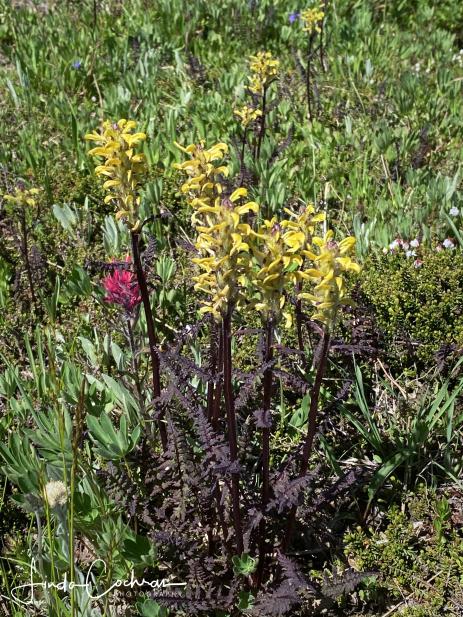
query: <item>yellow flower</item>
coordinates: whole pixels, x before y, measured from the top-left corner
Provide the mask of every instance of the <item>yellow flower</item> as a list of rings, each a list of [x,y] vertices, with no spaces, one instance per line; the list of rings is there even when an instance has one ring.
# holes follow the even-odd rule
[[[279,65],[280,64],[278,60],[273,58],[271,52],[265,52],[261,51],[254,56],[250,56],[249,61],[250,69],[252,74],[249,78],[250,82],[249,88],[253,93],[262,95],[266,87],[274,80],[278,73]]]
[[[35,196],[40,193],[40,189],[36,188],[27,189],[21,186],[15,188],[14,195],[6,194],[3,196],[5,200],[16,205],[24,207],[33,207],[36,205],[36,201]]]
[[[336,320],[340,306],[349,303],[345,290],[345,283],[343,274],[350,271],[359,274],[360,267],[349,255],[355,248],[355,237],[348,237],[338,243],[333,239],[334,233],[330,229],[323,238],[316,237],[312,240],[314,251],[307,250],[302,253],[312,261],[314,267],[303,271],[299,271],[298,277],[303,280],[308,280],[314,285],[312,293],[302,292],[299,297],[309,301],[316,308],[312,318],[326,324],[328,328],[332,328]]]
[[[122,119],[115,123],[104,121],[101,132],[93,132],[84,136],[86,140],[93,141],[99,145],[89,151],[90,156],[102,158],[105,162],[95,167],[95,173],[104,178],[103,188],[109,192],[105,198],[105,204],[115,200],[117,206],[116,219],[123,218],[132,229],[137,229],[140,223],[138,219],[138,210],[140,203],[139,189],[146,174],[146,161],[144,155],[137,150],[146,139],[146,134],[141,132],[133,132],[137,125],[136,121]]]
[[[305,31],[311,34],[315,32],[321,33],[321,27],[320,25],[323,21],[325,14],[321,6],[307,9],[301,12],[301,18],[304,23],[304,31]]]
[[[254,202],[239,203],[246,194],[246,190],[241,188],[236,190],[230,197],[216,197],[214,206],[205,205],[199,206],[192,218],[198,234],[195,246],[201,256],[192,260],[203,271],[198,276],[194,277],[196,290],[204,292],[208,297],[203,303],[202,312],[211,312],[216,319],[220,320],[226,313],[229,307],[240,303],[242,297],[241,280],[246,277],[249,261],[248,251],[249,247],[248,239],[251,232],[250,225],[242,221],[242,217],[248,213],[258,211],[258,205]]]
[[[256,233],[252,232],[253,241],[251,246],[251,250],[255,267],[252,274],[252,286],[258,292],[254,307],[261,312],[265,320],[271,319],[277,323],[283,316],[285,319],[285,326],[289,328],[292,322],[291,314],[284,310],[286,298],[285,294],[288,286],[294,279],[294,273],[302,264],[302,258],[298,255],[289,251],[284,236],[282,224],[274,217],[270,220],[265,220]]]
[[[229,172],[228,166],[224,165],[214,165],[214,161],[221,161],[228,151],[228,146],[223,143],[219,143],[206,150],[204,146],[204,140],[197,144],[192,144],[186,147],[174,142],[177,147],[187,154],[191,157],[186,161],[180,164],[173,164],[173,167],[182,171],[190,178],[182,185],[181,190],[184,193],[189,194],[190,199],[194,198],[203,200],[207,204],[215,194],[220,194],[222,191],[221,183],[216,181],[222,176],[227,177]]]
[[[216,320],[221,320],[229,309],[242,301],[242,283],[245,279],[249,263],[249,247],[248,238],[251,232],[250,225],[241,218],[251,212],[258,213],[259,205],[252,201],[246,201],[247,189],[240,187],[227,197],[224,191],[219,177],[228,175],[228,166],[223,164],[223,157],[228,151],[227,144],[220,143],[206,150],[202,141],[199,145],[193,144],[185,148],[177,144],[190,158],[186,162],[174,166],[190,177],[181,187],[182,192],[186,193],[193,211],[191,219],[197,233],[195,246],[200,256],[192,260],[199,268],[200,274],[194,277],[195,289],[207,295],[200,312],[210,312]]]
[[[310,246],[315,229],[317,224],[325,220],[325,213],[319,213],[315,214],[315,209],[312,204],[307,204],[297,214],[285,207],[284,211],[289,215],[289,219],[282,221],[282,226],[285,231],[284,236],[284,241],[289,248],[289,252],[296,253],[300,251],[305,251]]]
[[[255,109],[249,106],[245,105],[240,109],[235,109],[233,113],[240,118],[242,128],[246,129],[250,124],[256,121],[258,117],[262,116],[262,111],[258,109]]]

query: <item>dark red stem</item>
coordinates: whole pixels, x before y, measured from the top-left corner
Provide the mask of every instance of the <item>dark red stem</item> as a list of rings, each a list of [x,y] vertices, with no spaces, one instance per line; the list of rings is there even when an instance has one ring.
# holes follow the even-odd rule
[[[223,377],[225,405],[227,414],[228,438],[230,459],[232,464],[238,460],[236,417],[232,387],[232,365],[231,342],[231,309],[225,315],[222,322],[223,338],[223,363],[224,373]],[[231,488],[233,518],[236,541],[237,554],[241,555],[244,549],[240,508],[240,500],[239,473],[232,473]]]
[[[215,378],[217,374],[217,354],[218,347],[217,340],[217,325],[215,320],[211,320],[210,337],[210,359],[209,368],[211,376],[210,380],[208,381],[207,394],[207,407],[206,416],[209,422],[212,422],[214,407],[214,399],[215,389],[217,384]]]
[[[262,513],[263,517],[259,526],[259,560],[257,572],[257,586],[259,587],[262,581],[265,567],[266,543],[266,529],[265,510],[270,498],[270,438],[271,426],[265,426],[262,430]],[[265,424],[270,423],[270,415],[272,391],[273,372],[273,368],[271,364],[273,359],[273,321],[269,319],[266,325],[265,356],[264,361],[266,365],[263,381],[263,419]]]
[[[220,404],[222,391],[223,375],[221,379],[219,379],[215,385],[213,403],[211,423],[214,430],[216,431],[218,427],[220,414]],[[219,343],[217,361],[217,372],[220,373],[223,371],[223,327],[218,330],[219,339]]]
[[[307,432],[304,444],[298,478],[305,476],[307,472],[317,426],[317,413],[321,386],[326,369],[330,345],[330,335],[328,331],[324,330],[322,341],[322,348],[319,363],[311,393],[311,397],[308,418],[308,423]],[[289,514],[286,532],[282,547],[284,553],[288,549],[294,529],[297,509],[295,505]]]
[[[262,102],[262,109],[261,124],[258,141],[257,150],[257,157],[260,157],[261,147],[265,132],[266,128],[266,104],[267,88],[265,85],[263,89]]]
[[[161,395],[160,366],[157,348],[157,340],[155,332],[153,315],[149,295],[146,279],[141,260],[139,242],[140,238],[138,232],[131,232],[133,258],[136,274],[144,309],[146,320],[152,371],[152,383],[154,399],[158,399]],[[166,451],[167,447],[167,431],[162,414],[158,420],[159,431],[163,450]]]

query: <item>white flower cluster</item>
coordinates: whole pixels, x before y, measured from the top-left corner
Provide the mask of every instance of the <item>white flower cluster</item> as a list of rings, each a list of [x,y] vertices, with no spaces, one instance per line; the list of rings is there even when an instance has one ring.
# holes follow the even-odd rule
[[[437,251],[442,250],[442,247],[446,249],[451,249],[455,248],[455,244],[452,239],[448,238],[447,238],[442,242],[442,246],[439,244],[436,248]]]
[[[401,250],[405,252],[406,257],[416,256],[416,249],[420,246],[420,242],[416,238],[410,241],[405,241],[400,238],[396,238],[393,242],[390,243],[388,248],[383,248],[383,253],[395,253]]]
[[[420,62],[418,62],[414,65],[413,65],[412,69],[415,74],[420,74],[422,71],[422,67]],[[431,70],[430,67],[427,67],[424,71],[424,73],[429,74]]]
[[[46,484],[45,489],[45,497],[51,509],[55,508],[57,506],[64,506],[67,501],[67,491],[66,487],[64,483],[60,481],[51,481]]]
[[[420,241],[416,238],[410,241],[402,240],[401,238],[397,238],[391,242],[388,247],[383,247],[383,254],[399,254],[401,251],[407,258],[416,257],[416,250],[420,245]],[[446,238],[435,247],[436,253],[446,249],[450,250],[455,248],[455,242],[450,238]],[[414,267],[418,268],[422,267],[423,263],[422,259],[416,258],[413,263]],[[449,213],[455,216],[459,214],[458,208],[452,208]]]

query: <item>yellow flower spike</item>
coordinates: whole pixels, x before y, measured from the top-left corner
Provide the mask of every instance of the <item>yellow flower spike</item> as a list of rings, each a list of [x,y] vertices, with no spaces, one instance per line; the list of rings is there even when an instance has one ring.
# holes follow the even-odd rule
[[[258,118],[262,116],[262,111],[259,109],[255,109],[245,104],[242,108],[236,108],[233,112],[236,116],[240,118],[240,123],[242,128],[245,129],[258,119]]]
[[[341,306],[350,302],[345,293],[345,283],[343,275],[347,272],[360,273],[360,267],[347,253],[353,251],[355,246],[355,238],[351,237],[345,239],[338,243],[334,239],[334,232],[330,229],[323,238],[314,237],[311,244],[319,250],[311,255],[311,260],[318,268],[311,268],[298,272],[298,280],[309,280],[314,287],[312,295],[305,292],[299,293],[299,298],[310,302],[316,308],[312,318],[326,324],[327,328],[333,329]]]
[[[313,34],[314,32],[321,33],[321,25],[325,16],[325,14],[321,6],[310,8],[301,12],[301,19],[304,24],[304,31]]]
[[[205,203],[221,194],[222,188],[220,183],[216,182],[216,178],[222,176],[228,176],[229,170],[227,165],[214,166],[213,161],[221,160],[228,150],[228,146],[220,142],[211,148],[206,149],[203,141],[199,144],[192,144],[186,147],[174,142],[176,146],[190,157],[190,160],[184,162],[179,164],[175,163],[173,167],[185,173],[190,178],[181,186],[181,191],[189,195],[191,201],[200,197]]]
[[[262,95],[264,91],[277,76],[279,67],[279,61],[273,58],[271,52],[264,52],[262,51],[254,56],[250,56],[249,60],[249,64],[251,72],[249,88],[253,93]]]
[[[258,212],[258,205],[254,202],[240,203],[243,198],[247,196],[247,190],[243,187],[239,187],[229,196],[225,196],[220,178],[229,174],[229,167],[223,163],[223,159],[228,150],[228,146],[221,142],[207,149],[203,142],[185,147],[176,144],[190,159],[185,162],[173,166],[188,177],[181,189],[187,196],[189,203],[193,210],[191,221],[197,232],[195,246],[200,256],[192,260],[201,272],[194,277],[195,289],[206,295],[201,312],[209,312],[219,321],[230,306],[239,305],[243,299],[243,281],[247,280],[247,273],[250,259],[248,237],[251,230],[249,225],[242,221],[241,217],[251,211]]]
[[[299,281],[304,278],[301,274],[299,269],[303,266],[304,259],[315,260],[317,256],[312,250],[312,243],[313,237],[317,224],[325,219],[325,215],[321,213],[316,214],[313,205],[308,204],[297,213],[285,208],[285,211],[290,217],[282,222],[283,239],[287,247],[287,253],[294,256],[294,262],[298,268],[298,272],[294,273],[293,278],[294,282]]]
[[[4,194],[3,197],[5,200],[15,205],[22,207],[32,207],[36,206],[36,201],[35,197],[39,194],[42,189],[36,188],[27,189],[21,184],[15,188],[14,194]]]
[[[148,137],[142,132],[132,133],[138,124],[133,120],[121,119],[116,123],[104,121],[100,132],[94,131],[84,136],[86,140],[96,142],[98,145],[90,150],[88,154],[93,157],[102,158],[105,162],[94,167],[97,176],[107,177],[103,184],[103,189],[112,191],[104,199],[105,204],[114,201],[117,209],[116,219],[124,219],[131,230],[137,230],[141,224],[138,218],[138,207],[140,203],[139,191],[146,175],[146,168],[145,155],[135,150]]]
[[[292,266],[297,267],[298,263],[294,255],[289,254],[282,232],[282,225],[275,217],[270,220],[264,220],[257,232],[251,232],[251,252],[254,264],[251,285],[256,295],[254,306],[262,315],[265,320],[271,319],[275,322],[279,322],[283,316],[286,324],[290,323],[289,313],[283,311],[285,304],[285,294],[288,287],[292,282],[294,275],[291,271]]]

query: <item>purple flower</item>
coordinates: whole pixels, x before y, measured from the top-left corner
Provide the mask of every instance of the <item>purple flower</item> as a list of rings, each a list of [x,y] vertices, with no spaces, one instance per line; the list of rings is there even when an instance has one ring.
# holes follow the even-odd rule
[[[299,12],[293,12],[289,14],[289,21],[291,24],[293,23],[299,18],[300,14]]]
[[[77,70],[81,68],[82,67],[82,63],[81,60],[77,60],[72,63],[72,68],[73,68]]]

